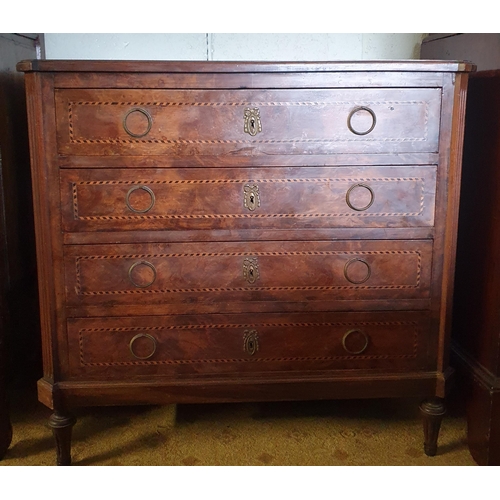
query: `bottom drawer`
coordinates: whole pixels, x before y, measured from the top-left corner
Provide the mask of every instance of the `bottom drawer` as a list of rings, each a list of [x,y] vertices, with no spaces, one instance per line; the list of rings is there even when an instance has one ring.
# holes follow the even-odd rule
[[[321,370],[371,370],[400,372],[435,369],[437,337],[431,330],[429,316],[427,312],[377,313],[311,313],[240,315],[168,316],[113,318],[76,318],[68,320],[69,364],[69,378],[100,378],[123,380],[132,377],[218,375]]]

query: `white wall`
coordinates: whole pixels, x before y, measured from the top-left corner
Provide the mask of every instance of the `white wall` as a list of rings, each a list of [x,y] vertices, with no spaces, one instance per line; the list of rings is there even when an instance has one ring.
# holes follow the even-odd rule
[[[387,59],[415,59],[419,57],[420,44],[426,34],[404,33],[389,34],[379,33],[306,34],[302,33],[290,34],[279,33],[275,34],[261,33],[257,34],[195,33],[140,34],[134,33],[111,34],[103,33],[94,34],[78,33],[45,33],[45,57],[49,59],[74,59],[185,60],[246,60],[307,61]]]

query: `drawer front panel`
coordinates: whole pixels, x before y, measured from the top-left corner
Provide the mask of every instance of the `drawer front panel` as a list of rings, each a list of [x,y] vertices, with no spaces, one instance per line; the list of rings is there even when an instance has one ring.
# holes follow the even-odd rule
[[[433,225],[436,181],[436,167],[409,166],[405,167],[368,167],[233,169],[158,169],[138,170],[119,169],[61,170],[61,181],[63,228],[67,231],[157,230],[194,229],[274,229],[324,227],[409,227]]]
[[[441,90],[437,88],[365,88],[360,89],[252,90],[138,90],[56,89],[57,136],[59,153],[67,155],[168,155],[173,157],[229,154],[238,155],[297,154],[434,152],[438,150],[438,133],[441,102]]]
[[[429,298],[432,251],[432,241],[426,240],[409,241],[380,241],[195,243],[67,246],[65,259],[66,271],[66,292],[69,305],[158,304],[208,302],[288,301],[414,299]]]
[[[126,378],[131,376],[216,374],[236,372],[240,374],[251,372],[317,370],[380,370],[393,371],[431,369],[435,360],[435,347],[427,313],[406,312],[402,313],[321,313],[312,315],[302,314],[262,314],[258,316],[239,315],[134,317],[130,318],[69,319],[68,334],[71,376],[100,376]]]

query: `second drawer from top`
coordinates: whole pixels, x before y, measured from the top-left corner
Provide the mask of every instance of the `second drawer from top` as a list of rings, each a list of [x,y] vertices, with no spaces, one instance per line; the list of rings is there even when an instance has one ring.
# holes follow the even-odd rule
[[[436,166],[378,167],[319,167],[303,169],[291,167],[248,169],[225,169],[203,168],[181,169],[64,169],[60,170],[63,231],[210,229],[266,229],[358,227],[431,227],[434,223],[434,212],[436,189]]]

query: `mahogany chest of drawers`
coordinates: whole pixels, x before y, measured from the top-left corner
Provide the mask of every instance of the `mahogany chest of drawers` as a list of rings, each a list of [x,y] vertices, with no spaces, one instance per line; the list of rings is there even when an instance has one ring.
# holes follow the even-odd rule
[[[450,370],[448,356],[462,140],[468,73],[474,68],[466,63],[409,61],[316,63],[284,63],[49,61],[19,62],[18,69],[26,73],[43,337],[44,378],[39,382],[39,400],[55,410],[50,422],[56,437],[59,464],[70,464],[71,407],[83,405],[135,404],[421,396],[427,454],[434,455]]]

